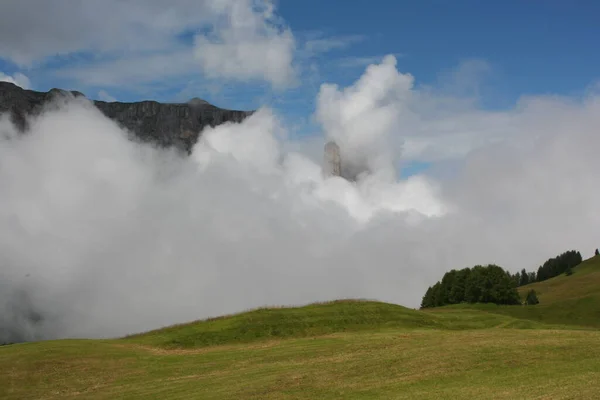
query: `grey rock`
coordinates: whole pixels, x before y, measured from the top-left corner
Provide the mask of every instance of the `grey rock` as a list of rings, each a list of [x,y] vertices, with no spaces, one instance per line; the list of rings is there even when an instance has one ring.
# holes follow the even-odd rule
[[[322,169],[324,177],[337,176],[342,176],[341,160],[340,149],[338,145],[333,141],[326,142],[324,149],[324,160]]]
[[[145,142],[149,142],[162,147],[174,147],[189,153],[199,137],[202,130],[209,126],[213,127],[228,122],[239,123],[254,112],[222,109],[198,98],[194,98],[186,103],[161,103],[154,101],[145,101],[129,103],[115,102],[93,101],[93,103],[104,115],[113,120],[132,134],[132,138]],[[23,89],[11,83],[5,82],[0,82],[0,114],[9,113],[14,124],[22,131],[26,131],[28,127],[28,117],[39,113],[46,107],[54,102],[75,97],[85,97],[82,93],[75,91],[67,91],[60,89],[52,89],[47,92],[40,92]]]
[[[336,176],[351,182],[356,182],[363,176],[370,174],[370,171],[365,160],[351,160],[347,157],[343,158],[343,149],[334,141],[330,141],[325,144],[324,151],[324,156],[322,168],[322,175],[326,178]]]

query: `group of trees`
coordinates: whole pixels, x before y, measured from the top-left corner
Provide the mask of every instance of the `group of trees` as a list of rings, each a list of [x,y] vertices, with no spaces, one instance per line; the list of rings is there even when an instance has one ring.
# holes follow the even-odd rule
[[[516,285],[509,272],[496,265],[479,266],[458,270],[452,270],[446,273],[441,280],[427,290],[422,300],[421,308],[435,307],[452,304],[469,303],[522,304],[516,289]]]
[[[479,266],[457,270],[452,270],[446,273],[441,280],[427,290],[422,300],[421,308],[437,307],[446,305],[464,303],[491,303],[508,305],[521,304],[521,300],[516,288],[532,283],[546,280],[564,273],[568,275],[572,275],[572,269],[583,261],[579,251],[570,250],[548,260],[535,271],[528,272],[524,269],[514,275],[496,265]],[[540,303],[534,290],[529,290],[524,303],[531,305]],[[597,249],[595,254],[600,255]]]
[[[582,262],[582,256],[578,251],[572,250],[564,253],[554,258],[547,260],[543,265],[538,268],[537,277],[537,281],[540,282],[546,280],[564,273],[570,275],[572,268],[578,265]]]
[[[513,279],[517,284],[517,286],[523,286],[531,283],[543,281],[562,274],[564,273],[568,275],[572,275],[572,268],[578,265],[582,262],[582,257],[579,251],[571,250],[561,254],[556,257],[547,260],[543,265],[538,268],[537,272],[528,272],[524,269],[519,273],[513,274]]]

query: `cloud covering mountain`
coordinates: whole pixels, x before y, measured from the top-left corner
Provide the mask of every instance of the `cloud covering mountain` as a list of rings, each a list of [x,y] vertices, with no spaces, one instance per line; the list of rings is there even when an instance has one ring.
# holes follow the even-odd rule
[[[580,249],[585,258],[596,248],[600,227],[600,188],[596,185],[599,157],[600,97],[592,91],[582,98],[524,97],[513,110],[492,112],[453,102],[433,91],[414,88],[412,76],[399,71],[393,55],[366,69],[362,77],[346,88],[323,84],[316,101],[315,119],[322,125],[321,147],[328,137],[338,140],[346,161],[367,164],[371,172],[354,184],[338,178],[324,180],[309,143],[289,138],[286,121],[265,107],[239,124],[226,124],[204,130],[190,157],[128,141],[127,134],[82,97],[31,120],[29,135],[18,135],[6,116],[0,120],[0,304],[4,333],[26,339],[68,337],[100,337],[121,335],[179,322],[267,305],[286,305],[349,297],[378,299],[416,307],[425,289],[446,270],[493,262],[514,270],[531,267],[568,248]],[[399,180],[395,168],[410,151],[433,152],[459,135],[478,135],[482,145],[454,164],[452,176],[418,175]],[[408,148],[405,137],[438,130],[437,140],[421,135],[421,148]]]

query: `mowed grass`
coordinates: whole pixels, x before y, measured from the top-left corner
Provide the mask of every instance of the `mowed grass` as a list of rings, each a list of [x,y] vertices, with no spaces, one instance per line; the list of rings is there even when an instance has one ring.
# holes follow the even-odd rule
[[[419,311],[380,302],[347,300],[292,308],[261,309],[229,316],[169,327],[114,340],[67,340],[0,346],[0,399],[58,399],[67,398],[112,399],[469,399],[600,399],[600,321],[600,258],[594,258],[575,268],[573,276],[563,276],[522,288],[523,292],[535,287],[540,299],[540,305],[503,307],[484,305],[464,305]]]
[[[299,338],[190,349],[164,349],[126,341],[61,341],[8,346],[0,350],[0,399],[52,399],[75,398],[98,399],[470,399],[551,399],[596,398],[600,392],[600,331],[491,329],[455,331],[435,330],[397,330],[340,333],[313,338]]]

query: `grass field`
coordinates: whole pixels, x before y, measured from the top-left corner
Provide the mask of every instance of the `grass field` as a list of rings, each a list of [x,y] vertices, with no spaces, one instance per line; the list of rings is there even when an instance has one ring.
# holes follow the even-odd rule
[[[433,399],[600,399],[600,329],[600,258],[594,258],[575,268],[574,274],[527,286],[522,291],[535,287],[541,302],[536,306],[514,306],[462,305],[424,311],[417,311],[390,304],[362,301],[341,301],[296,308],[261,309],[241,314],[175,326],[116,340],[65,340],[0,346],[0,399],[51,399],[74,398],[107,399]]]

